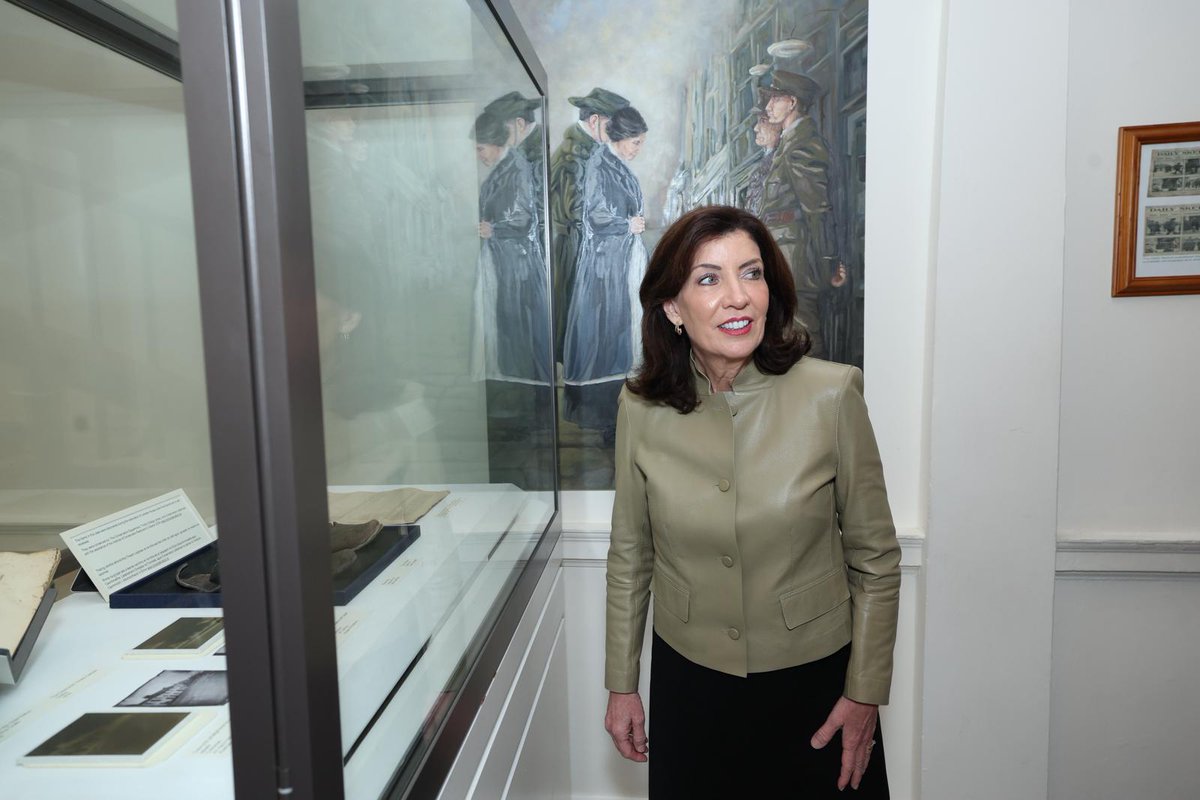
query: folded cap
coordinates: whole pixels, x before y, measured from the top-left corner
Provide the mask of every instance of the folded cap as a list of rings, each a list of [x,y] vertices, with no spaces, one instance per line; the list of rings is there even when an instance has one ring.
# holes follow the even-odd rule
[[[517,91],[513,91],[492,101],[485,106],[484,112],[503,120],[509,120],[519,117],[523,117],[531,111],[538,109],[541,105],[541,98],[528,99],[524,97]]]
[[[613,92],[596,86],[588,95],[581,97],[569,97],[568,102],[578,107],[591,109],[600,114],[608,116],[623,108],[631,105],[627,99]]]
[[[820,92],[820,86],[811,78],[802,74],[777,69],[773,69],[763,75],[759,83],[760,90],[772,93],[789,95],[795,97],[801,105],[809,105]]]

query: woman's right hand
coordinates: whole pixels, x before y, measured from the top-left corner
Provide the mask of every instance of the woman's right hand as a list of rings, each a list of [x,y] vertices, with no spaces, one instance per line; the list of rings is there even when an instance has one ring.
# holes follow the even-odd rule
[[[629,218],[629,228],[631,234],[639,234],[644,232],[646,228],[645,218],[642,216],[637,216]]]
[[[605,721],[605,727],[618,751],[624,758],[638,762],[647,762],[648,742],[645,730],[645,716],[643,703],[638,692],[628,693],[610,692]]]

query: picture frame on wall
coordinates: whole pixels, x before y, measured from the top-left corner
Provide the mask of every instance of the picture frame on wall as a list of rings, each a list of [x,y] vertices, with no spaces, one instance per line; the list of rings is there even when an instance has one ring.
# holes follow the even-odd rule
[[[1200,294],[1200,121],[1123,127],[1119,129],[1118,144],[1112,296]]]

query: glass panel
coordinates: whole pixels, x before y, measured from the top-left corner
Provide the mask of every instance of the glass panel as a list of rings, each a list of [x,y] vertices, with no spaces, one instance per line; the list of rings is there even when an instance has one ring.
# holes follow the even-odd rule
[[[492,18],[479,18],[467,2],[313,2],[300,3],[328,477],[331,494],[331,569],[343,595],[337,602],[339,682],[348,797],[379,797],[401,764],[420,757],[516,578],[552,517],[555,503],[553,371],[545,228],[542,99]],[[405,490],[404,498],[349,494]]]
[[[0,2],[0,379],[0,580],[8,588],[23,574],[31,580],[30,599],[42,596],[33,559],[14,554],[63,547],[62,532],[180,489],[198,511],[168,512],[165,501],[145,508],[138,517],[94,534],[84,556],[97,559],[91,577],[104,578],[103,560],[117,565],[107,573],[116,587],[152,566],[119,572],[148,553],[171,560],[162,543],[185,531],[203,546],[213,534],[212,480],[188,161],[181,84],[12,5]],[[172,797],[204,798],[233,796],[224,658],[218,655],[221,609],[201,606],[215,596],[177,586],[173,566],[161,573],[166,591],[187,607],[119,609],[119,605],[157,602],[125,591],[111,594],[111,608],[97,592],[71,586],[76,559],[64,549],[55,584],[59,594],[34,643],[27,633],[20,646],[33,648],[15,685],[0,685],[0,767],[5,797],[65,797],[70,795],[148,797],[164,796],[167,775]],[[17,641],[25,629],[22,605],[9,593],[0,591],[0,629]],[[179,619],[186,620],[149,647],[138,647]],[[134,540],[139,553],[110,556]]]
[[[105,4],[142,23],[173,40],[178,39],[178,19],[175,0],[105,0]]]

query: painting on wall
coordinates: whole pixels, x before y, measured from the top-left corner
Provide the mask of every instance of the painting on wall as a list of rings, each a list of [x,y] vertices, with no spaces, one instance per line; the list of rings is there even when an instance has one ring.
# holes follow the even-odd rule
[[[750,210],[765,222],[788,258],[797,287],[798,317],[811,334],[813,356],[862,366],[863,259],[866,113],[867,0],[722,0],[699,4],[687,0],[512,0],[549,77],[549,223],[556,312],[554,338],[560,409],[560,469],[562,489],[610,489],[612,482],[617,394],[640,354],[638,289],[650,253],[667,226],[685,212],[707,204],[729,204]]]

